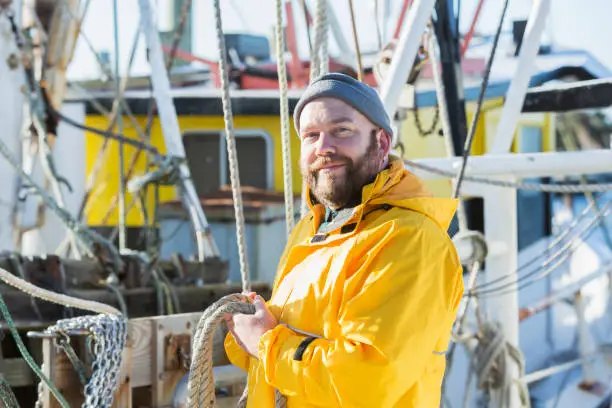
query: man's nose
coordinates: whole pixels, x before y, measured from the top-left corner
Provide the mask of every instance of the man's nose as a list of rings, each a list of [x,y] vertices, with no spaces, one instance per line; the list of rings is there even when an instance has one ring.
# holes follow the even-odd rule
[[[335,153],[336,149],[333,139],[331,135],[325,132],[321,132],[317,141],[316,148],[316,155],[326,155],[331,153]]]

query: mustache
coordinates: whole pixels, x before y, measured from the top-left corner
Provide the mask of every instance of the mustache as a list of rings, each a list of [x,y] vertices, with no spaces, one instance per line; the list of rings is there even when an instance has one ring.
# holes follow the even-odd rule
[[[332,164],[341,165],[345,165],[350,166],[353,164],[352,160],[344,156],[337,155],[325,156],[318,159],[310,165],[310,171],[318,171],[325,166]]]

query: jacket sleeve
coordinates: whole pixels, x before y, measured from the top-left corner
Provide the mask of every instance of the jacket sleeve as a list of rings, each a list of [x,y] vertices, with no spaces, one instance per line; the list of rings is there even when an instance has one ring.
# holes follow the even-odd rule
[[[435,359],[443,366],[445,357],[439,353],[445,351],[457,308],[463,293],[463,279],[455,248],[444,232],[435,227],[419,228],[403,226],[385,235],[383,245],[376,244],[377,252],[371,251],[362,258],[353,277],[362,281],[341,307],[339,314],[341,334],[333,340],[308,338],[281,325],[263,335],[258,352],[267,382],[285,395],[297,396],[315,406],[370,407],[394,406],[416,383]],[[442,343],[442,351],[435,348]]]
[[[231,332],[226,335],[224,343],[224,347],[225,351],[230,363],[248,372],[249,368],[250,355],[239,346]]]
[[[230,332],[226,336],[224,343],[224,347],[230,363],[246,371],[248,371],[251,356],[239,346],[234,337]],[[288,252],[298,239],[303,230],[309,226],[305,223],[305,219],[302,219],[295,227],[290,236],[287,244],[283,252],[279,261],[279,266],[283,265],[285,263]],[[281,276],[279,276],[277,272],[272,290],[275,291]],[[283,269],[279,267],[279,271]]]

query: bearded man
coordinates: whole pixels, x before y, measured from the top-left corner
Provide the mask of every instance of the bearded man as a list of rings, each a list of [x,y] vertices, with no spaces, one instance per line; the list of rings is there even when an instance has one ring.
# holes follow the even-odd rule
[[[248,408],[274,408],[275,389],[286,396],[289,408],[324,407],[438,408],[445,366],[445,355],[458,306],[464,291],[461,265],[447,230],[456,209],[456,200],[433,197],[419,178],[405,169],[401,158],[390,155],[392,128],[380,98],[374,89],[346,75],[333,73],[321,77],[308,86],[294,110],[294,121],[301,143],[300,169],[306,181],[309,212],[293,229],[279,264],[271,298],[268,302],[253,294],[257,312],[253,315],[236,315],[228,320],[229,332],[224,345],[230,361],[248,372]]]

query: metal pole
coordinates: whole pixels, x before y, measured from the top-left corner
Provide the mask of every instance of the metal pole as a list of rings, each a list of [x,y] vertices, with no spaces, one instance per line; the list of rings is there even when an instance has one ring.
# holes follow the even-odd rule
[[[507,279],[509,283],[506,293],[484,298],[480,301],[486,312],[486,320],[500,323],[505,340],[512,346],[519,347],[519,316],[518,295],[516,279],[518,249],[517,242],[517,193],[515,189],[481,185],[466,182],[464,189],[466,195],[482,197],[484,202],[484,221],[486,226],[485,237],[489,247],[497,250],[490,250],[485,260],[484,282],[488,283],[500,278]],[[512,386],[510,393],[509,405],[505,405],[503,391],[491,390],[491,407],[520,407],[520,396],[518,387]],[[518,380],[520,376],[519,368],[513,360],[507,359],[508,373],[511,380]],[[502,178],[512,181],[511,177]]]
[[[531,77],[534,71],[536,58],[537,58],[541,37],[550,8],[550,0],[535,0],[530,14],[519,54],[517,67],[509,88],[507,92],[506,99],[498,126],[495,140],[493,146],[489,151],[492,153],[504,153],[510,151],[518,119],[520,116]]]
[[[118,208],[118,220],[119,234],[118,236],[120,253],[127,249],[126,222],[125,187],[125,171],[124,167],[125,155],[125,147],[123,142],[119,141],[119,163]],[[113,0],[114,37],[115,67],[115,82],[116,96],[119,100],[117,106],[117,125],[119,134],[123,134],[123,130],[121,106],[120,100],[122,97],[120,82],[119,61],[119,34],[117,0]]]
[[[452,0],[439,0],[436,5],[437,20],[435,24],[435,29],[440,51],[440,60],[442,68],[442,77],[444,84],[444,94],[447,104],[447,113],[449,122],[450,132],[453,141],[454,151],[454,155],[461,156],[463,153],[463,148],[467,134],[467,125],[465,103],[463,88],[463,80],[459,44],[459,40],[456,36],[457,31],[455,14]],[[435,51],[430,49],[430,53]]]
[[[153,92],[157,105],[165,142],[167,154],[183,160],[186,156],[178,122],[176,111],[174,106],[168,77],[164,62],[160,39],[153,20],[153,15],[149,0],[139,0],[139,6],[141,14],[141,25],[150,53],[150,62],[152,73]],[[208,223],[197,194],[187,165],[184,161],[178,165],[182,182],[182,196],[184,205],[191,216],[198,246],[198,258],[201,263],[207,256],[219,256],[219,252],[209,228]],[[204,239],[208,241],[204,246]]]
[[[578,336],[579,356],[583,359],[588,356],[593,354],[596,350],[590,338],[589,331],[589,325],[586,319],[585,312],[585,308],[580,288],[574,295],[574,305],[578,321],[577,330],[578,328]],[[593,360],[587,360],[584,361],[582,368],[583,374],[582,383],[586,386],[592,385],[597,379]]]
[[[491,177],[499,175],[511,175],[518,178],[533,177],[545,177],[562,176],[570,174],[592,174],[609,172],[612,165],[612,156],[609,149],[592,150],[569,152],[556,152],[521,154],[489,154],[481,156],[471,156],[465,175],[485,177]],[[420,164],[451,173],[450,177],[433,173],[413,166],[408,162],[405,167],[412,172],[425,179],[454,178],[456,173],[456,169],[461,165],[462,157],[454,157],[450,158],[437,158],[413,160],[416,165]]]
[[[24,80],[22,68],[19,64],[19,53],[13,36],[0,36],[0,89],[2,89],[2,103],[0,103],[0,121],[2,128],[0,135],[0,141],[7,145],[13,155],[18,157],[20,148],[20,133],[23,116],[24,100],[24,94],[21,90]],[[17,186],[17,180],[9,163],[2,159],[0,163],[0,205],[0,247],[4,250],[11,250],[16,249],[13,241],[12,214],[14,205],[16,200],[15,193]],[[15,14],[15,21],[21,21],[21,0],[14,0],[11,8]],[[4,15],[0,15],[0,31],[10,30],[9,20]]]
[[[435,0],[415,0],[407,14],[406,22],[403,27],[399,42],[395,51],[389,71],[388,75],[381,87],[380,94],[387,113],[391,119],[394,117],[399,103],[400,96],[405,88],[405,85],[411,72],[413,64],[419,48],[421,37],[430,18],[435,4]]]
[[[343,31],[336,14],[332,3],[328,1],[327,14],[329,27],[335,40],[339,50],[342,57],[348,60],[352,59],[352,52],[348,42],[345,37]]]

